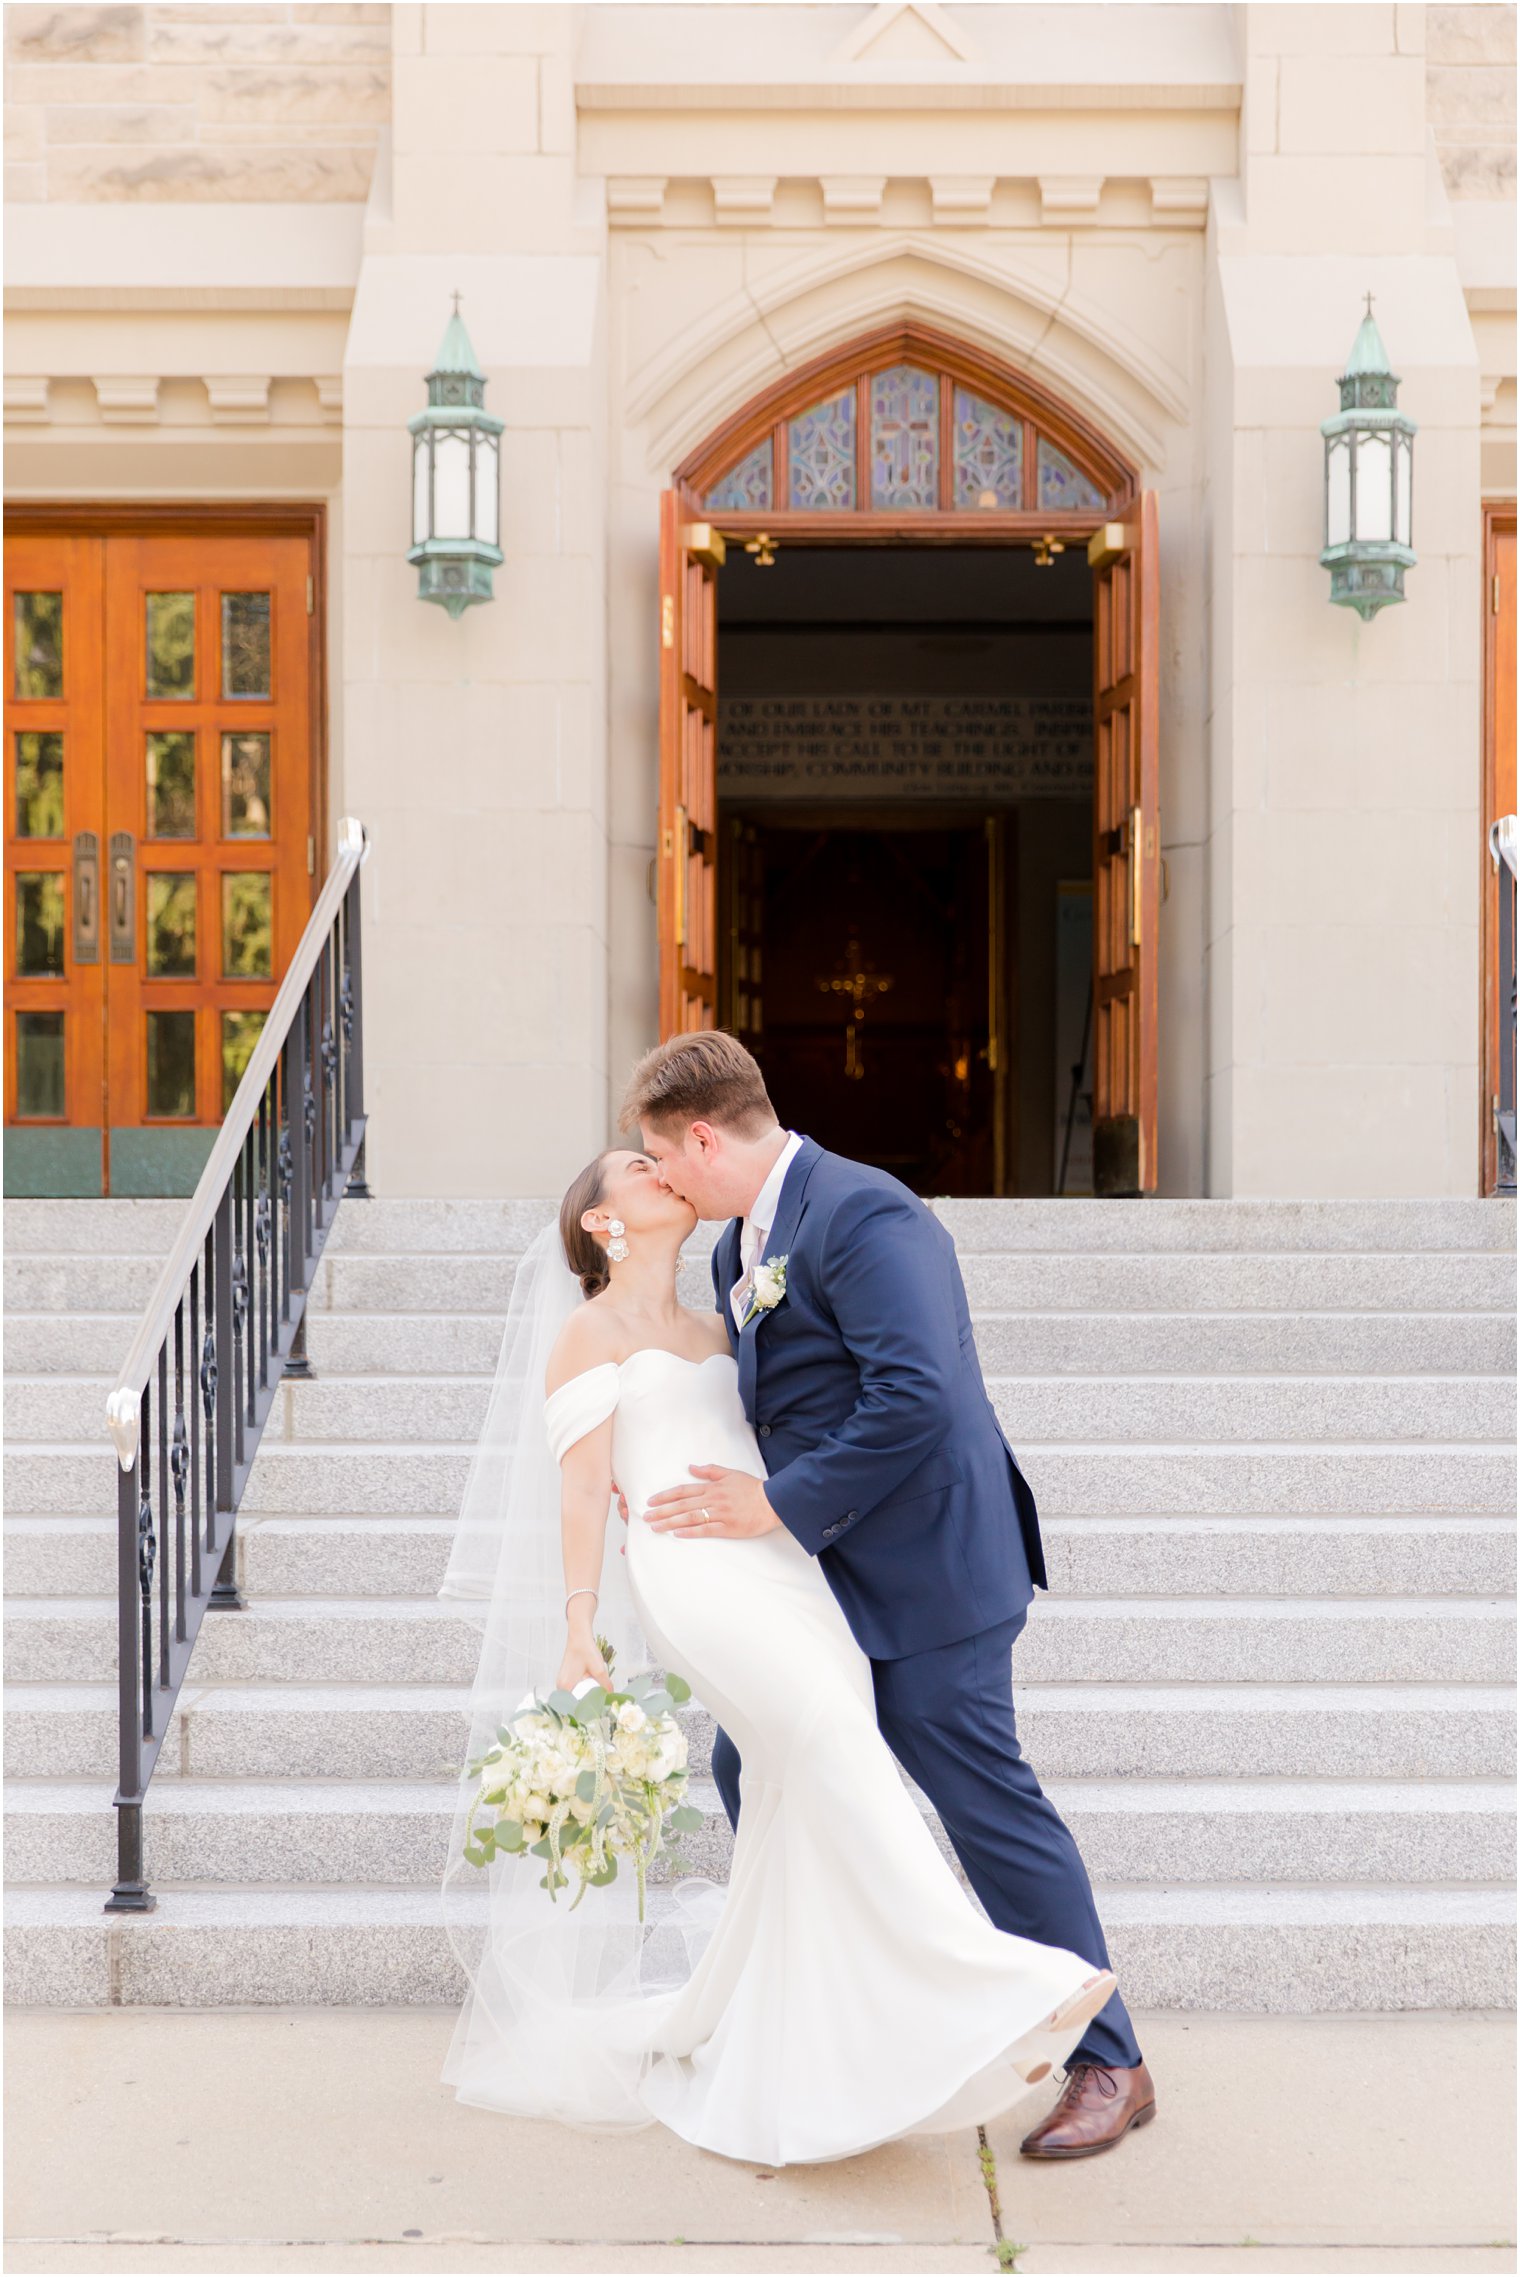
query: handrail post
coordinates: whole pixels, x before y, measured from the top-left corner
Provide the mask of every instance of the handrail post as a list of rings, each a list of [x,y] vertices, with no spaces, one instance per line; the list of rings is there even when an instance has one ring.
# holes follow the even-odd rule
[[[118,1468],[118,1582],[119,1792],[117,1802],[117,1880],[103,1910],[111,1912],[141,1912],[152,1910],[156,1902],[146,1886],[143,1873],[142,1819],[138,1516],[140,1457],[127,1469]]]
[[[284,1372],[287,1380],[309,1380],[313,1374],[306,1351],[305,1308],[310,1270],[311,1160],[306,1114],[307,1088],[307,1049],[310,1027],[308,994],[296,1011],[284,1049],[284,1087],[290,1152],[289,1249],[289,1304],[299,1315]]]
[[[213,1226],[213,1313],[217,1372],[215,1394],[216,1480],[216,1528],[220,1537],[222,1515],[226,1517],[226,1539],[207,1609],[240,1610],[245,1606],[236,1583],[235,1496],[234,1485],[235,1407],[239,1395],[234,1359],[233,1302],[233,1197],[230,1182],[217,1203]]]
[[[344,987],[345,1030],[348,1050],[345,1109],[349,1131],[364,1120],[364,997],[362,975],[362,924],[359,874],[356,869],[345,894],[345,929],[346,971]],[[366,1141],[361,1139],[345,1191],[348,1198],[372,1198],[366,1171]]]

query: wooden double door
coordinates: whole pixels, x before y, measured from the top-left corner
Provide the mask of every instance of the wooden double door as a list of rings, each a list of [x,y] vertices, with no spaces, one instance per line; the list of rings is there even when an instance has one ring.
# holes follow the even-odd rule
[[[1156,495],[1146,491],[1134,499],[1123,520],[1101,523],[1087,545],[1093,583],[1094,778],[1092,1068],[1094,1188],[1101,1195],[1154,1191],[1158,1180],[1158,938],[1160,903],[1159,752],[1159,555]],[[662,499],[660,794],[658,881],[661,1035],[666,1036],[719,1024],[719,908],[744,908],[742,879],[731,896],[721,892],[717,778],[718,578],[725,556],[724,538],[683,493],[672,489]],[[751,954],[741,922],[733,940],[739,1003],[743,1003]],[[994,1142],[991,1192],[1003,1190]]]
[[[11,635],[6,717],[6,1193],[173,1194],[190,1192],[309,913],[316,858],[314,627],[316,568],[309,534],[29,528],[7,541],[5,610]]]

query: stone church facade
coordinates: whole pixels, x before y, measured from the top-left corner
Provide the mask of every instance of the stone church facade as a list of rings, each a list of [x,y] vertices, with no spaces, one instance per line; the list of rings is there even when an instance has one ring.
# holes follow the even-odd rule
[[[372,835],[364,881],[370,1178],[385,1195],[542,1195],[606,1139],[625,1069],[664,1027],[715,1018],[752,1034],[787,1119],[950,1193],[1089,1191],[1108,1123],[1141,1133],[1116,1188],[1180,1195],[1466,1195],[1491,1185],[1497,1018],[1488,822],[1513,808],[1514,8],[1506,6],[654,6],[182,4],[8,10],[6,408],[15,663],[7,1110],[13,1192],[185,1192],[346,813]],[[1322,436],[1368,297],[1415,434],[1406,598],[1367,619],[1330,601]],[[418,598],[410,434],[455,299],[500,434],[499,553],[491,599],[456,616]],[[83,834],[133,886],[122,955],[81,952]],[[1105,785],[1104,729],[1133,692],[1146,787]],[[711,609],[700,657],[661,647],[675,607]],[[1138,648],[1103,676],[1104,611]]]

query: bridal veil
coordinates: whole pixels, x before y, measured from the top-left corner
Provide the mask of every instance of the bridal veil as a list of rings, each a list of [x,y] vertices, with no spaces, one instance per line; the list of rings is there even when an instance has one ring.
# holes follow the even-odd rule
[[[636,1878],[627,1870],[606,1888],[589,1890],[572,1914],[568,1892],[550,1903],[539,1858],[498,1856],[481,1870],[463,1856],[475,1781],[462,1773],[443,1884],[443,1922],[470,1984],[442,2075],[466,2102],[603,2130],[649,2126],[655,2120],[637,2092],[651,2062],[652,2000],[673,1996],[689,1978],[722,1907],[723,1887],[700,1877],[650,1888],[648,1922],[639,1923]],[[545,1421],[547,1364],[561,1329],[584,1299],[552,1223],[531,1243],[518,1268],[484,1427],[473,1454],[441,1597],[484,1606],[482,1647],[470,1698],[465,1762],[476,1760],[530,1695],[552,1689],[566,1640],[559,1470],[550,1448]],[[651,1665],[621,1554],[622,1522],[612,1513],[600,1585],[595,1630],[613,1646],[615,1683]]]

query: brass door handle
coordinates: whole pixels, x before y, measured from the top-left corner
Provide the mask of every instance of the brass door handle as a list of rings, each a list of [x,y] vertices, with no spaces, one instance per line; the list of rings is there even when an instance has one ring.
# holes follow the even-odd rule
[[[118,964],[134,964],[136,959],[135,916],[135,840],[130,832],[114,832],[110,842],[110,883],[109,947],[110,962]]]
[[[98,963],[100,952],[99,863],[99,837],[93,830],[76,833],[73,848],[74,887],[73,956],[76,965]]]

